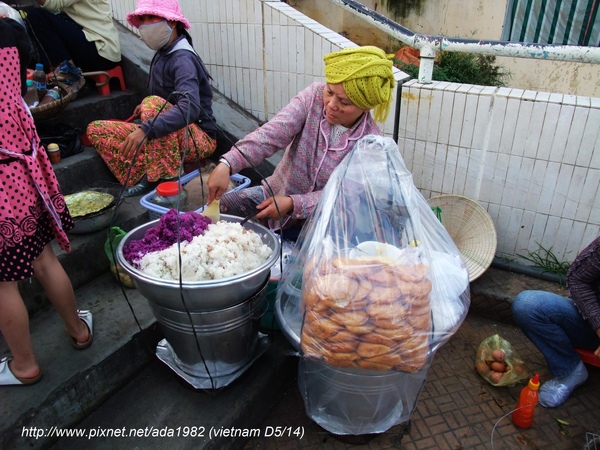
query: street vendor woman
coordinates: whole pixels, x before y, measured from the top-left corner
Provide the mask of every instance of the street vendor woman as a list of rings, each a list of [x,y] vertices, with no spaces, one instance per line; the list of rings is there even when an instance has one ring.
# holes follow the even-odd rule
[[[192,39],[189,33],[190,23],[183,15],[177,0],[138,0],[136,10],[127,14],[127,22],[139,30],[140,36],[147,46],[156,52],[150,65],[149,87],[151,95],[145,98],[134,110],[133,117],[141,120],[141,124],[105,120],[91,122],[87,128],[87,135],[118,181],[126,186],[124,197],[141,195],[151,191],[163,180],[175,178],[179,175],[182,158],[188,163],[198,163],[212,154],[216,148],[216,126],[212,108],[211,78],[202,60],[192,45]]]
[[[209,194],[208,203],[219,199],[221,212],[245,217],[256,211],[256,219],[269,220],[269,226],[274,229],[282,228],[299,227],[311,214],[317,205],[323,189],[334,169],[354,147],[355,143],[367,134],[382,134],[375,121],[384,122],[388,116],[395,82],[392,70],[392,62],[380,48],[370,46],[345,49],[325,56],[325,82],[315,82],[300,92],[268,122],[236,143],[232,149],[224,155],[208,179]],[[251,187],[223,195],[228,187],[230,175],[258,164],[285,147],[284,155],[272,174],[263,181],[261,186]],[[369,112],[374,108],[374,118]]]

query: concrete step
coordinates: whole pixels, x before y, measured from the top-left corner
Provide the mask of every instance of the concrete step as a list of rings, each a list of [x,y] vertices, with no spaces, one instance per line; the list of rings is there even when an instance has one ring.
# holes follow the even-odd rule
[[[52,244],[59,260],[69,276],[75,290],[81,288],[109,271],[110,265],[104,249],[108,228],[91,233],[78,235],[69,233],[72,249],[70,253],[66,253],[57,246],[54,240]],[[149,219],[147,210],[139,204],[139,198],[126,199],[117,209],[113,224],[120,227],[125,231],[129,231],[142,223],[146,223]],[[30,314],[34,314],[48,304],[47,298],[40,284],[34,279],[19,282],[19,289]]]
[[[144,367],[140,372],[101,406],[75,427],[81,432],[97,434],[95,438],[63,438],[50,448],[57,450],[77,448],[83,446],[87,449],[128,448],[160,449],[166,446],[173,449],[234,450],[241,448],[248,437],[239,431],[254,429],[264,421],[297,372],[297,358],[292,355],[291,347],[280,333],[276,331],[273,335],[274,341],[264,354],[239,378],[220,391],[208,391],[196,390],[177,376],[168,366],[157,360]],[[125,431],[123,438],[116,439],[108,435],[100,436],[98,431],[118,428]]]
[[[85,87],[77,96],[75,100],[73,100],[59,113],[55,117],[41,121],[37,121],[36,125],[38,124],[45,128],[51,128],[53,124],[61,123],[70,125],[79,128],[84,131],[89,123],[95,120],[99,120],[116,119],[123,120],[129,117],[132,113],[135,106],[139,104],[144,95],[132,85],[127,91],[111,90],[110,96],[105,96],[99,95],[92,80],[87,80]]]

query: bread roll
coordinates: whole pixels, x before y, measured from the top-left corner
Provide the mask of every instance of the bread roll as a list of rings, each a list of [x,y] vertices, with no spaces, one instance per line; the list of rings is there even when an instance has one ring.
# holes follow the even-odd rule
[[[311,287],[314,289],[315,293],[321,300],[340,308],[351,306],[351,301],[354,297],[359,287],[359,283],[355,279],[351,278],[344,274],[338,273],[328,273],[330,274],[320,275],[314,278],[314,281]]]
[[[384,336],[383,334],[375,332],[371,332],[360,336],[360,342],[378,344],[384,345],[392,348],[397,344],[392,338]]]
[[[397,279],[409,282],[418,282],[424,279],[428,275],[429,271],[429,267],[424,264],[420,263],[415,265],[400,265],[394,266],[395,271],[397,275]]]
[[[389,318],[403,318],[406,313],[406,308],[400,302],[385,304],[381,304],[372,302],[366,308],[366,312],[373,318],[378,318],[382,317]]]
[[[420,315],[408,315],[407,318],[408,321],[413,327],[422,331],[425,330],[429,331],[431,327],[431,314],[422,314]]]
[[[360,335],[371,332],[372,331],[376,328],[374,324],[366,323],[368,324],[358,326],[354,326],[346,324],[346,329],[350,332],[358,336],[356,337],[360,339]]]
[[[364,311],[349,311],[344,313],[335,313],[330,316],[332,320],[339,324],[343,326],[347,325],[354,326],[358,326],[365,325],[369,319],[369,315]]]
[[[323,348],[333,353],[351,353],[355,351],[358,345],[358,342],[353,340],[351,341],[334,341],[331,339],[324,339],[322,343]]]
[[[368,295],[368,300],[373,304],[387,304],[396,302],[400,300],[402,294],[400,290],[395,286],[391,287],[381,286],[374,285],[372,289]]]
[[[321,318],[312,322],[305,322],[304,329],[307,329],[309,333],[316,337],[320,339],[326,339],[334,335],[339,331],[343,329],[343,327],[335,322],[325,318]]]
[[[413,335],[414,331],[413,327],[406,321],[394,328],[387,329],[385,328],[376,328],[375,331],[376,333],[394,340],[395,341],[401,341],[410,337]]]
[[[380,371],[386,371],[391,369],[392,368],[388,365],[374,362],[372,362],[366,359],[361,359],[356,361],[356,365],[357,365],[362,368],[369,370]]]
[[[366,361],[373,362],[379,364],[383,364],[387,366],[391,369],[393,367],[403,363],[403,359],[398,355],[393,353],[389,353],[387,354],[373,357],[369,358],[365,358]]]
[[[389,353],[391,349],[389,346],[378,344],[372,344],[363,342],[358,345],[356,350],[359,356],[363,358],[370,358],[376,356],[378,356]]]

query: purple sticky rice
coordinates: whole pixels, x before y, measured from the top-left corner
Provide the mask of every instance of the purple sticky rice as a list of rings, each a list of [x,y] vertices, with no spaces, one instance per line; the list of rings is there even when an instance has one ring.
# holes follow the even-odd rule
[[[164,250],[177,242],[179,237],[179,242],[190,242],[195,236],[202,235],[209,225],[213,223],[211,219],[193,211],[179,214],[179,229],[177,222],[178,213],[176,209],[171,209],[161,217],[156,227],[148,229],[142,239],[132,241],[123,247],[123,254],[125,258],[129,263],[137,266],[137,262],[147,253]]]

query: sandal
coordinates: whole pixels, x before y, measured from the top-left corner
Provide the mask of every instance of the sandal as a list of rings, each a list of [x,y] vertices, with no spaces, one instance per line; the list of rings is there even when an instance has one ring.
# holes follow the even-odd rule
[[[3,357],[0,361],[0,386],[5,386],[16,385],[14,386],[30,385],[38,382],[42,377],[42,372],[41,369],[36,376],[27,378],[19,377],[15,376],[10,369],[9,365],[9,361],[11,361],[13,357]]]
[[[71,343],[74,348],[78,350],[82,350],[90,347],[93,341],[93,323],[92,312],[85,310],[77,310],[78,316],[84,323],[87,327],[89,332],[89,336],[86,342],[78,342],[75,338],[71,337]]]
[[[82,88],[85,83],[85,79],[83,75],[82,70],[66,60],[65,60],[55,69],[53,73],[48,76],[49,82],[58,81],[71,86],[73,93],[77,93]]]

